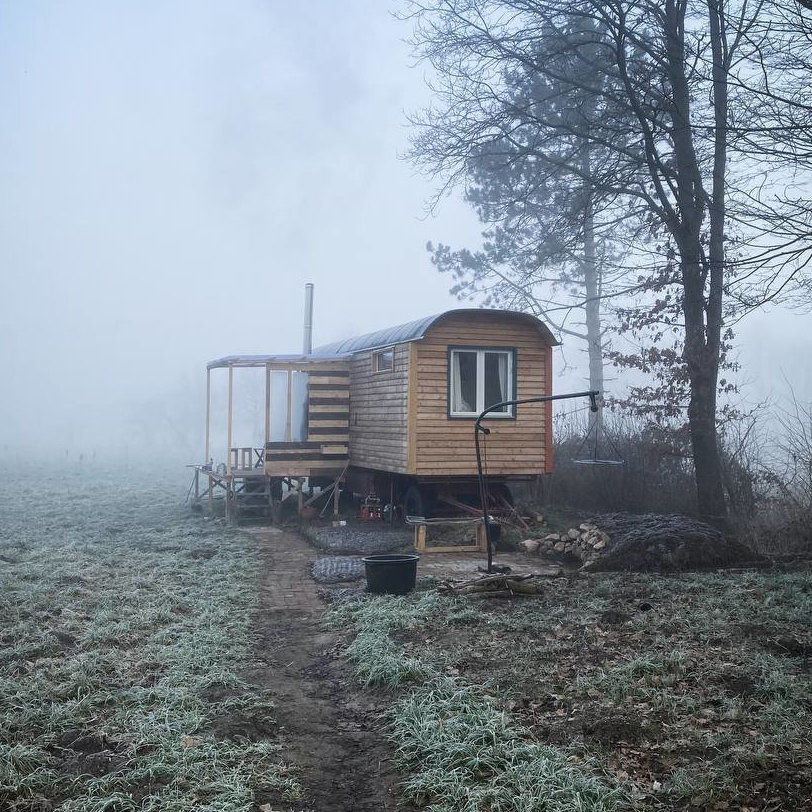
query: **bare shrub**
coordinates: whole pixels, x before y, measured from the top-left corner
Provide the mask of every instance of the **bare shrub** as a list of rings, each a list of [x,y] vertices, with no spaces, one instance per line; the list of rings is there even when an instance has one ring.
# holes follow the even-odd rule
[[[756,485],[757,491],[757,510],[750,521],[740,529],[758,551],[771,555],[812,555],[812,405],[799,403],[790,387],[790,407],[777,410],[775,417],[777,428],[774,438],[758,456]]]
[[[685,430],[618,413],[605,413],[597,445],[584,414],[557,416],[555,426],[555,473],[541,481],[535,494],[530,495],[547,510],[562,509],[577,514],[616,512],[696,515],[696,497],[690,448]],[[789,408],[769,411],[763,406],[719,428],[724,483],[732,532],[757,552],[771,556],[812,554],[812,406],[800,404],[792,393]],[[595,457],[623,461],[622,465],[587,465],[577,462]]]
[[[588,420],[561,416],[557,419],[555,435],[555,472],[545,483],[542,498],[545,505],[553,505],[591,512],[682,513],[692,514],[696,512],[696,498],[692,464],[686,434],[635,418],[617,414],[605,414],[596,447],[593,435],[588,434]],[[576,462],[594,457],[622,461],[623,465],[590,465]]]
[[[555,472],[541,482],[535,497],[546,509],[565,509],[576,514],[611,512],[675,514],[696,514],[696,497],[690,448],[685,430],[618,413],[606,413],[597,444],[584,415],[558,415],[555,427]],[[800,405],[793,396],[790,408],[774,414],[761,407],[719,428],[725,492],[729,508],[731,528],[739,538],[761,553],[772,555],[812,553],[812,407]],[[593,457],[623,461],[622,465],[590,465],[579,462]]]

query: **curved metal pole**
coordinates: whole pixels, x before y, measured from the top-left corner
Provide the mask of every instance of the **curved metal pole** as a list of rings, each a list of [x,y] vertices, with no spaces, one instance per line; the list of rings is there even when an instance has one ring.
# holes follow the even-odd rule
[[[514,406],[531,403],[540,403],[573,398],[588,397],[590,401],[590,409],[593,413],[598,411],[597,397],[601,393],[597,390],[589,390],[583,392],[554,395],[550,395],[503,401],[493,405],[482,411],[475,420],[474,431],[478,481],[488,556],[487,572],[492,573],[492,560],[493,552],[488,511],[486,486],[482,463],[479,437],[480,433],[490,435],[490,429],[481,425],[482,419],[488,414],[507,406]]]

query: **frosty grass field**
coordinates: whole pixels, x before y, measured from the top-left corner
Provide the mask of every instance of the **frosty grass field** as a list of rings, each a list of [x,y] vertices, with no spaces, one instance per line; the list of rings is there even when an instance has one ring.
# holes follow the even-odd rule
[[[256,793],[273,790],[294,801],[302,789],[273,737],[258,741],[236,740],[217,722],[232,713],[274,718],[271,698],[241,682],[240,672],[248,663],[261,557],[252,537],[190,515],[182,503],[188,483],[183,469],[171,476],[145,470],[93,469],[86,463],[54,472],[53,468],[31,466],[3,472],[0,507],[0,810],[99,812],[103,810],[242,810],[251,808]]]
[[[552,579],[537,599],[476,601],[441,595],[425,580],[413,595],[338,603],[325,614],[348,668],[347,691],[362,691],[382,711],[366,745],[385,736],[402,777],[399,797],[432,812],[659,812],[685,809],[760,812],[807,808],[812,801],[812,571],[802,562],[769,570],[676,575],[602,574]],[[251,667],[262,556],[255,537],[193,515],[182,503],[188,483],[182,469],[170,475],[64,466],[63,471],[32,467],[4,472],[0,506],[0,808],[4,812],[126,812],[134,810],[250,812],[270,796],[282,800],[272,808],[309,809],[305,772],[287,762],[270,694],[240,678]],[[263,720],[259,733],[244,739],[229,719]],[[324,780],[344,780],[340,770]]]

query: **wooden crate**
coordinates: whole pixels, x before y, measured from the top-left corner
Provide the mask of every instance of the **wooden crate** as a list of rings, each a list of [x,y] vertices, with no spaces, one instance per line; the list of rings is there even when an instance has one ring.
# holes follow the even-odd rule
[[[454,519],[442,520],[432,519],[421,522],[414,521],[414,545],[417,552],[427,554],[431,553],[476,552],[487,553],[487,540],[483,519]],[[475,524],[476,540],[475,545],[458,545],[429,547],[427,543],[427,525],[462,524]]]

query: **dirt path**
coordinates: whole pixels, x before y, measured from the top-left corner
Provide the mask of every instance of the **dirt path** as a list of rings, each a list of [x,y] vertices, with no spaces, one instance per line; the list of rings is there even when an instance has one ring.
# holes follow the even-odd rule
[[[320,620],[324,609],[308,572],[316,553],[297,535],[276,530],[264,530],[257,534],[268,552],[261,590],[261,605],[254,656],[259,665],[248,675],[257,683],[272,690],[276,697],[276,718],[281,726],[286,758],[301,770],[300,779],[308,796],[303,804],[291,805],[270,797],[257,799],[259,804],[269,803],[274,810],[327,812],[395,810],[396,804],[390,790],[398,779],[391,766],[390,751],[380,734],[374,698],[356,686],[339,656],[340,635],[322,630]]]

